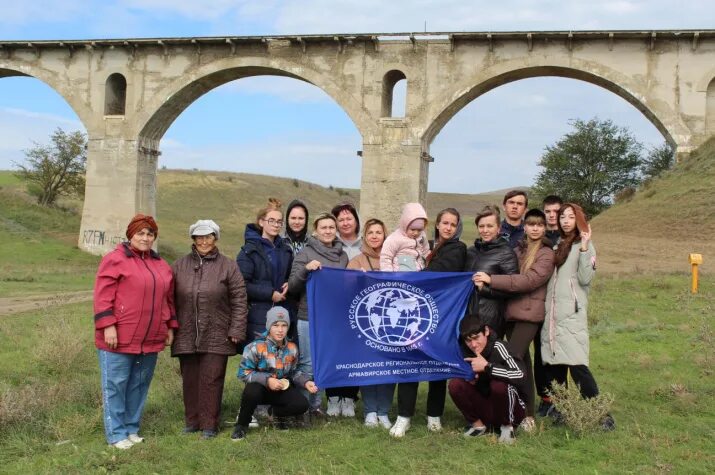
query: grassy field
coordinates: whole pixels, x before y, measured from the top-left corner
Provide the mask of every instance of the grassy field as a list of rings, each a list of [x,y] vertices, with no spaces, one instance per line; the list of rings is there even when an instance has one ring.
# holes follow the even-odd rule
[[[448,400],[444,434],[430,435],[424,425],[424,391],[421,395],[414,426],[403,441],[391,440],[385,431],[364,429],[359,421],[331,421],[310,429],[281,433],[263,428],[251,432],[244,443],[231,443],[228,428],[213,442],[179,434],[182,425],[181,385],[177,362],[162,353],[144,417],[145,444],[126,452],[111,451],[103,442],[98,369],[93,342],[91,303],[49,305],[44,309],[0,317],[0,473],[76,473],[93,472],[148,473],[227,472],[368,473],[530,472],[541,473],[711,473],[715,462],[715,285],[711,279],[715,242],[706,238],[715,231],[712,184],[715,180],[715,144],[709,142],[685,162],[640,190],[630,202],[614,206],[592,222],[600,262],[590,307],[592,368],[602,390],[615,395],[616,432],[578,437],[566,429],[539,419],[537,435],[519,437],[515,447],[500,447],[494,439],[466,440],[460,435],[461,417]],[[221,250],[233,257],[243,243],[243,229],[269,195],[288,201],[295,196],[305,200],[314,214],[343,199],[360,200],[355,190],[327,189],[306,182],[244,174],[161,170],[159,175],[158,206],[162,251],[170,261],[188,250],[187,226],[198,218],[212,217],[222,225]],[[10,172],[0,172],[0,221],[8,239],[0,248],[0,297],[91,289],[98,259],[76,248],[80,201],[62,200],[58,209],[45,209],[34,205],[21,184]],[[426,203],[430,217],[445,206],[455,206],[465,214],[464,241],[472,241],[476,233],[470,218],[482,204],[500,202],[501,191],[488,195],[430,194]],[[238,359],[231,358],[224,400],[224,420],[233,418],[238,407],[241,387],[234,377]],[[705,261],[700,294],[688,294],[687,252],[703,252]]]
[[[421,394],[414,426],[403,440],[392,440],[385,430],[363,428],[359,420],[341,420],[317,425],[311,429],[293,429],[286,433],[264,428],[251,430],[246,441],[232,443],[228,426],[215,440],[201,441],[195,436],[178,435],[183,426],[180,378],[176,361],[162,353],[145,412],[143,432],[148,442],[123,453],[106,447],[102,433],[98,368],[92,343],[91,304],[56,307],[50,311],[14,315],[0,319],[0,395],[0,473],[78,473],[83,472],[150,473],[226,472],[241,473],[521,473],[710,473],[715,463],[715,336],[712,318],[715,301],[715,288],[709,281],[695,297],[685,291],[686,279],[680,276],[596,279],[593,291],[592,318],[592,369],[602,390],[616,395],[613,413],[619,426],[614,433],[599,433],[579,438],[563,427],[554,427],[546,420],[537,420],[537,434],[520,436],[513,447],[501,447],[493,438],[466,440],[461,434],[462,419],[448,399],[443,434],[428,434],[424,421],[424,390]],[[238,358],[230,359],[223,411],[226,421],[236,415],[241,390],[235,376]]]

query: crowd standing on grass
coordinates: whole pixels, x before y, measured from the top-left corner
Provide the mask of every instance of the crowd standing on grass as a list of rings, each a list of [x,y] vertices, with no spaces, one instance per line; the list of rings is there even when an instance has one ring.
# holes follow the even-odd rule
[[[471,438],[497,432],[499,443],[512,444],[518,432],[533,432],[536,416],[549,417],[558,425],[564,419],[550,398],[551,383],[567,384],[569,374],[584,398],[597,397],[599,390],[589,366],[587,313],[589,288],[597,267],[591,229],[580,206],[555,196],[545,197],[542,208],[528,210],[528,196],[524,190],[511,190],[503,198],[504,220],[498,206],[485,206],[475,217],[478,235],[470,249],[461,241],[462,219],[458,210],[450,207],[438,212],[428,240],[428,215],[418,202],[404,205],[398,227],[389,236],[383,222],[372,216],[361,230],[359,213],[353,203],[343,202],[310,221],[307,205],[296,199],[288,205],[284,219],[281,202],[273,198],[258,211],[255,222],[246,226],[243,246],[235,261],[220,254],[217,245],[221,229],[212,219],[201,219],[189,227],[192,251],[170,267],[152,249],[159,228],[152,217],[139,214],[127,225],[127,241],[105,256],[98,269],[95,290],[95,338],[100,364],[106,442],[122,450],[142,441],[140,420],[158,353],[167,345],[180,360],[185,416],[183,433],[200,432],[203,439],[212,439],[219,433],[221,401],[228,357],[242,352],[238,376],[245,384],[231,440],[242,441],[261,418],[281,430],[295,417],[304,424],[321,417],[356,417],[356,401],[362,396],[365,427],[389,429],[391,437],[405,437],[415,413],[419,382],[319,389],[313,381],[306,285],[309,274],[326,267],[365,271],[470,272],[474,288],[458,332],[465,359],[471,366],[474,378],[429,381],[426,412],[428,432],[441,432],[447,391],[466,422],[463,434]],[[600,424],[604,430],[613,430],[616,422],[609,413]],[[395,423],[390,420],[396,385],[398,393]],[[322,391],[326,393],[327,407],[324,413]],[[534,362],[528,348],[534,343]]]

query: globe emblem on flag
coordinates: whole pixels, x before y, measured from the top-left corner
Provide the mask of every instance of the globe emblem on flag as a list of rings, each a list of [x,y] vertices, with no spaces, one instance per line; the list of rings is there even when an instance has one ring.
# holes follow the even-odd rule
[[[433,313],[428,299],[421,295],[400,288],[388,287],[368,293],[359,300],[355,310],[355,323],[362,334],[367,338],[375,342],[392,346],[408,346],[418,341],[428,333],[433,321]]]

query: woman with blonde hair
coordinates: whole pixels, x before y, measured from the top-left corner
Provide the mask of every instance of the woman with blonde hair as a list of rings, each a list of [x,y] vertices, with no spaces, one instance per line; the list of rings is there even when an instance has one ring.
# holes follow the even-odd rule
[[[265,332],[266,316],[268,310],[275,305],[285,305],[294,317],[295,310],[287,301],[288,280],[293,262],[293,252],[280,235],[284,223],[281,202],[274,198],[269,198],[267,204],[258,211],[255,222],[247,224],[244,232],[245,242],[237,257],[237,262],[246,284],[249,307],[246,345]],[[289,337],[295,336],[292,331]]]

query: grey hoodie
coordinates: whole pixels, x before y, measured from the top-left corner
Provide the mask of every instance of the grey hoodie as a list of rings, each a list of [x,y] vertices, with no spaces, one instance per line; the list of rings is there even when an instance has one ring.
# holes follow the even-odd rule
[[[341,268],[346,268],[349,260],[347,254],[343,252],[342,243],[336,239],[331,247],[326,246],[317,239],[313,237],[309,237],[305,246],[295,257],[293,262],[288,284],[290,293],[296,296],[300,295],[300,301],[297,316],[299,320],[308,320],[308,313],[305,286],[309,273],[305,266],[313,260],[318,260],[324,267]]]

